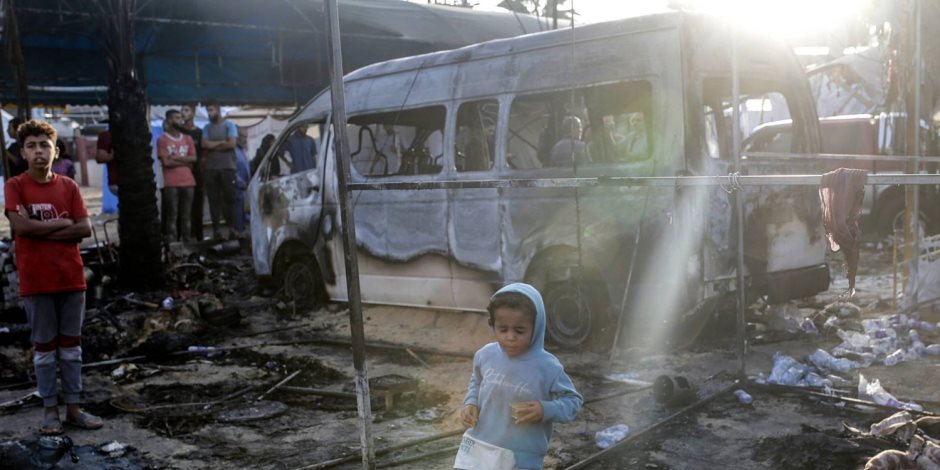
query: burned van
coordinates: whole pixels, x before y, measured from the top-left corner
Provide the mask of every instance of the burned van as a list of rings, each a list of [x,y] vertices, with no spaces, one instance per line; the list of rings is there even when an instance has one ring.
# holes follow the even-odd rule
[[[749,122],[732,123],[730,28],[709,18],[678,12],[664,13],[498,40],[454,50],[379,63],[348,74],[345,80],[352,182],[404,182],[630,176],[726,175],[733,172],[731,129]],[[353,191],[363,302],[481,312],[494,290],[510,281],[526,281],[538,287],[546,299],[550,339],[567,347],[608,338],[619,314],[625,315],[624,333],[640,332],[644,339],[664,338],[686,319],[708,313],[735,288],[736,248],[732,196],[722,187],[555,187]],[[336,165],[330,121],[330,94],[326,90],[299,112],[272,148],[251,184],[253,258],[256,274],[273,277],[294,299],[347,299],[337,202]],[[746,188],[745,256],[748,291],[779,301],[806,296],[827,289],[829,282],[817,191],[813,187]],[[804,152],[818,152],[819,139],[813,100],[801,67],[788,47],[757,36],[739,40],[740,106],[768,103],[792,119]],[[303,127],[320,129],[319,151],[311,165],[293,165],[289,138]],[[760,172],[781,172],[765,166]]]

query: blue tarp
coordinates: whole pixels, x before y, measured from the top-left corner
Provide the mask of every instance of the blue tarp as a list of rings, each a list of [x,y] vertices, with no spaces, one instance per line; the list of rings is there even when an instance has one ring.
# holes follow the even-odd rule
[[[164,0],[137,2],[135,37],[138,64],[150,104],[175,104],[216,99],[228,105],[298,105],[306,102],[328,83],[328,45],[321,0]],[[32,104],[107,104],[108,54],[101,44],[108,42],[102,31],[113,31],[115,2],[96,0],[33,0],[15,3]],[[383,60],[460,47],[467,44],[539,31],[543,27],[534,17],[497,12],[481,12],[463,8],[426,5],[397,0],[341,0],[339,9],[345,72]],[[15,91],[9,64],[3,60],[0,64],[0,103],[15,102]],[[80,91],[51,87],[90,87]]]

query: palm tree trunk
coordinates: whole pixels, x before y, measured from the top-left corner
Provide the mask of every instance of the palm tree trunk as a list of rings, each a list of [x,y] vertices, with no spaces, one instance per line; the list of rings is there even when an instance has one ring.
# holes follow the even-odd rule
[[[133,33],[133,0],[118,0],[118,11],[115,20],[117,53],[112,56],[108,104],[110,127],[115,157],[113,163],[116,167],[120,205],[119,218],[119,230],[120,284],[130,289],[151,289],[159,287],[163,280],[163,268],[161,256],[160,226],[156,200],[156,185],[152,164],[151,135],[148,121],[146,96],[137,74],[135,65]]]

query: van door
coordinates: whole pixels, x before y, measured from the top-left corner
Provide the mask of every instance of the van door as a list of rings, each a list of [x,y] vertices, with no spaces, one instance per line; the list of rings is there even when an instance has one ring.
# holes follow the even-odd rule
[[[447,189],[426,190],[352,191],[349,196],[354,204],[357,241],[359,249],[359,269],[363,301],[391,305],[453,308],[454,304],[451,286],[451,264],[448,254],[447,218],[448,212]],[[356,182],[412,182],[443,179],[446,108],[443,104],[384,113],[364,114],[350,117],[347,132],[351,162],[351,181]],[[345,279],[337,279],[338,298],[346,298]]]
[[[453,292],[456,305],[480,309],[484,308],[494,286],[498,285],[501,259],[500,252],[500,237],[499,190],[494,188],[475,189],[448,189],[450,212],[450,249],[455,265],[453,271]],[[453,147],[454,179],[493,179],[497,177],[495,172],[497,123],[499,119],[499,102],[495,98],[462,103],[457,107],[456,116],[455,137]]]
[[[805,186],[763,186],[745,188],[745,263],[752,289],[757,293],[767,293],[772,303],[810,295],[828,288],[829,278],[825,262],[825,247],[817,188]],[[784,150],[796,153],[817,153],[819,148],[818,135],[812,103],[806,100],[800,101],[799,83],[787,85],[770,79],[741,79],[740,123],[733,123],[732,116],[731,84],[728,78],[707,78],[702,82],[705,137],[705,174],[724,175],[734,172],[732,129],[737,124],[745,140],[759,126],[769,122],[792,119],[792,136]],[[719,188],[712,188],[710,200],[712,209],[706,233],[705,273],[709,280],[730,280],[735,276],[737,249],[735,221],[731,197]],[[746,174],[797,174],[793,162],[767,160],[746,164]],[[803,173],[817,172],[804,168]]]
[[[324,150],[319,142],[320,130],[318,126],[302,123],[287,130],[277,142],[274,150],[270,152],[251,184],[252,235],[253,251],[256,268],[260,274],[284,274],[273,272],[280,267],[273,265],[283,248],[290,245],[308,254],[316,242],[322,206],[321,187],[322,163]]]

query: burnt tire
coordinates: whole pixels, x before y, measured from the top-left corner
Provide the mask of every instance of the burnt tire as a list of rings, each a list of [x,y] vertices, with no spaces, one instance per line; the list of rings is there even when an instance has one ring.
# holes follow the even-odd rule
[[[325,298],[322,280],[315,259],[310,255],[297,255],[286,260],[279,279],[282,294],[285,300],[294,302],[298,306],[305,308],[317,307],[323,304]]]
[[[606,291],[601,284],[585,282],[558,282],[550,285],[544,298],[546,313],[546,327],[548,339],[554,343],[565,348],[578,348],[589,347],[598,351],[609,348],[610,342],[607,334],[610,317],[607,308]]]

